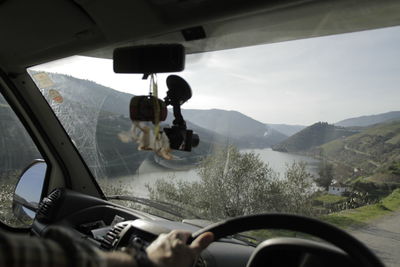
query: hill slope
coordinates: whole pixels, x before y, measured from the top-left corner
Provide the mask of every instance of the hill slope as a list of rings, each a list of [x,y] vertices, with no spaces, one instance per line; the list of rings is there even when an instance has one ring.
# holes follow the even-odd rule
[[[284,152],[296,152],[305,151],[333,140],[339,138],[349,136],[356,133],[355,131],[349,130],[322,122],[318,122],[304,129],[280,143],[272,147],[274,150]]]
[[[314,153],[322,155],[331,161],[337,164],[342,169],[341,174],[342,178],[348,178],[348,176],[353,174],[354,170],[357,169],[357,176],[364,175],[370,175],[381,171],[385,171],[389,169],[391,165],[395,164],[400,161],[400,121],[376,125],[361,132],[343,139],[338,139],[325,144],[315,149]]]
[[[335,125],[345,127],[358,126],[363,127],[381,123],[388,122],[394,120],[400,120],[400,111],[393,111],[391,112],[383,113],[381,114],[364,116],[346,119],[335,123]]]
[[[287,138],[287,136],[267,125],[251,118],[237,111],[229,111],[217,109],[205,110],[183,109],[182,111],[184,118],[204,128],[209,129],[229,138],[229,142],[233,143],[243,148],[262,148],[269,147],[282,141]]]

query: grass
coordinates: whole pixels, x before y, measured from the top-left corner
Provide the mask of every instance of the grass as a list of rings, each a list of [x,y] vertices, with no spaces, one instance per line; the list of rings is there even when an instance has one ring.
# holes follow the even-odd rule
[[[400,189],[396,189],[389,195],[376,204],[364,206],[359,208],[338,212],[323,216],[319,218],[324,221],[335,225],[341,228],[358,227],[366,225],[369,221],[391,213],[392,212],[400,209]],[[311,236],[291,231],[281,230],[260,230],[256,231],[251,231],[243,233],[260,241],[275,237],[299,237],[313,239]],[[323,195],[319,197],[331,201],[337,200],[336,196],[328,195]]]
[[[379,172],[365,178],[360,182],[372,182],[378,184],[391,184],[396,185],[397,183],[400,187],[400,175],[398,175],[391,173],[388,171],[384,172]]]
[[[375,204],[369,205],[354,209],[350,210],[345,210],[340,212],[334,213],[319,218],[342,228],[355,227],[366,225],[368,221],[390,214],[392,212],[400,209],[400,189],[395,189],[391,194]]]
[[[391,144],[393,145],[397,145],[396,144],[400,143],[400,134],[398,134],[396,135],[390,139],[385,142]]]
[[[343,150],[344,144],[344,143],[343,139],[339,139],[341,138],[334,140],[324,144],[320,146],[323,149],[324,153],[329,154],[333,154],[338,153]]]
[[[346,200],[347,198],[347,197],[330,194],[323,194],[325,195],[321,195],[315,198],[315,200],[319,201],[325,204],[333,204],[341,202]]]
[[[392,194],[389,195],[389,196],[382,200],[382,204],[389,209],[389,210],[394,211],[400,208],[400,189],[395,189]]]

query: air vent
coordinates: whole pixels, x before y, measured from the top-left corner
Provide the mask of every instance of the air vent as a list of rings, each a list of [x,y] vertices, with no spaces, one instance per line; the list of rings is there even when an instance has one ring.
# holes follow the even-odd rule
[[[103,239],[101,243],[101,248],[107,250],[111,250],[115,248],[119,241],[121,237],[121,233],[125,228],[128,224],[126,223],[118,223],[109,231]]]
[[[62,197],[64,192],[63,189],[59,188],[54,190],[46,197],[39,203],[39,207],[37,212],[36,219],[41,222],[45,223],[49,223],[50,222],[55,218],[58,204],[60,201]]]

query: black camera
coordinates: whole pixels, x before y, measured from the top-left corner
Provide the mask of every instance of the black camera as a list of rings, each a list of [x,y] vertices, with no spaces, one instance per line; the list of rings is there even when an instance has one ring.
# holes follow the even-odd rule
[[[176,150],[186,151],[190,152],[192,148],[198,146],[200,139],[198,135],[193,133],[193,131],[186,128],[186,123],[182,115],[180,106],[184,103],[191,98],[192,94],[191,88],[187,82],[182,78],[176,75],[171,75],[167,77],[167,86],[169,90],[164,100],[167,105],[173,105],[173,113],[175,118],[173,122],[173,126],[170,128],[165,128],[163,129],[169,140],[170,144],[170,148]]]
[[[200,140],[198,135],[194,134],[192,130],[182,129],[177,126],[173,126],[170,128],[165,128],[163,129],[168,138],[170,142],[170,148],[176,150],[186,151],[190,152],[192,148],[193,147],[197,147],[199,143]]]

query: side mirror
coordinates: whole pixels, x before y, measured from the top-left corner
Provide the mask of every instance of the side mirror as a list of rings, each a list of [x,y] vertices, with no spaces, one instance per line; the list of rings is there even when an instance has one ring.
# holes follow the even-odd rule
[[[26,168],[22,173],[16,186],[14,194],[12,207],[14,215],[21,221],[25,222],[34,218],[40,201],[47,169],[47,163],[43,160],[36,160]]]

